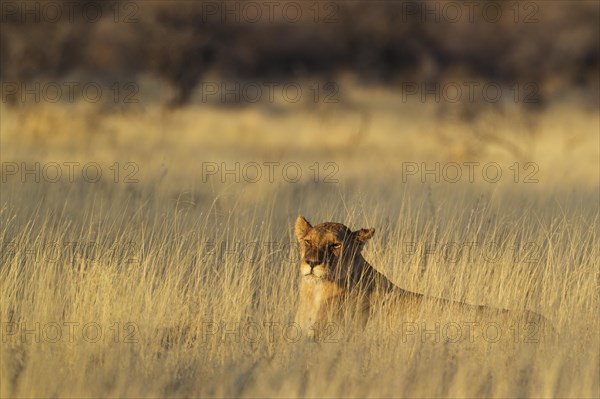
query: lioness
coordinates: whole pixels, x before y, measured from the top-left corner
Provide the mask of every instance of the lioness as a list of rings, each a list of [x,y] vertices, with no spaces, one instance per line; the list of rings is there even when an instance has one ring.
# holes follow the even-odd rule
[[[403,289],[395,285],[383,274],[379,272],[364,259],[361,253],[364,245],[374,234],[374,228],[352,231],[344,224],[328,222],[319,224],[313,227],[303,216],[298,216],[295,225],[295,233],[299,242],[301,258],[300,267],[301,275],[299,303],[295,321],[305,334],[314,339],[318,339],[319,334],[327,334],[327,325],[344,323],[350,320],[364,328],[368,318],[378,310],[384,307],[406,326],[409,322],[414,334],[415,323],[428,320],[438,324],[442,320],[454,323],[458,320],[474,326],[480,321],[492,321],[497,328],[514,329],[517,322],[526,328],[533,327],[535,333],[541,329],[545,319],[538,314],[530,311],[512,311],[484,306],[479,306],[438,298],[430,297]],[[530,330],[529,337],[537,339],[537,335],[533,336]]]

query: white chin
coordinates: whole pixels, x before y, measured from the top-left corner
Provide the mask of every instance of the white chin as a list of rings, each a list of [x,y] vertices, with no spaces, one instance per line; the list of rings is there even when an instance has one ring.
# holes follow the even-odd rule
[[[321,274],[315,274],[314,272],[312,273],[308,272],[310,273],[303,274],[303,277],[311,279],[321,279],[325,278],[325,276]]]

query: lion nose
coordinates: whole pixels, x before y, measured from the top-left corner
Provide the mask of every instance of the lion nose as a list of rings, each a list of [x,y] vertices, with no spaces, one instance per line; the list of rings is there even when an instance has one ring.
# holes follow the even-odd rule
[[[315,267],[320,264],[321,264],[321,261],[317,260],[307,260],[307,264],[311,267],[311,269]]]

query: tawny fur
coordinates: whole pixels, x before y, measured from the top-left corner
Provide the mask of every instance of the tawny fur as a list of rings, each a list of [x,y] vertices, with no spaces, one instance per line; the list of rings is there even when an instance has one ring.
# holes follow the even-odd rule
[[[300,216],[296,219],[295,232],[300,246],[301,260],[300,264],[301,274],[299,303],[295,321],[308,336],[316,338],[322,330],[326,329],[328,323],[352,320],[359,325],[364,326],[369,318],[385,304],[390,314],[404,322],[413,322],[426,319],[426,312],[446,316],[451,315],[460,317],[464,320],[491,320],[506,324],[515,320],[521,323],[544,323],[544,319],[541,315],[527,310],[517,311],[474,305],[438,298],[430,297],[403,289],[397,286],[364,259],[361,253],[364,244],[374,235],[374,229],[361,229],[353,232],[343,224],[327,222],[312,226],[304,217]]]

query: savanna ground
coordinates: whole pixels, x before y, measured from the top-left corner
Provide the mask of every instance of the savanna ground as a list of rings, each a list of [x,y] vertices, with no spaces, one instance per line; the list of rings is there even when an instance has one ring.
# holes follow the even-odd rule
[[[195,103],[174,111],[143,100],[121,111],[83,102],[33,105],[1,109],[1,219],[0,314],[2,325],[0,395],[4,397],[263,397],[267,396],[356,397],[599,397],[599,309],[598,112],[570,99],[536,111],[509,104],[485,107],[470,121],[436,102],[404,101],[400,95],[383,89],[358,86],[344,93],[344,101],[333,104],[303,102],[228,106]],[[455,333],[441,326],[436,333],[393,329],[376,317],[363,333],[349,339],[341,332],[323,343],[305,342],[291,324],[297,301],[298,255],[292,230],[295,217],[301,213],[312,222],[340,221],[354,228],[377,228],[363,255],[401,287],[435,296],[512,309],[529,308],[549,318],[559,337],[546,340],[534,331],[527,340],[513,331],[516,326],[498,326],[487,335],[484,354],[475,355],[452,341]],[[403,174],[403,168],[434,168],[437,161],[441,175]],[[233,169],[239,161],[240,173],[221,175],[222,168]],[[460,166],[463,176],[454,183],[455,163]],[[467,162],[479,162],[471,179]],[[493,161],[495,167],[482,176],[482,167]],[[267,162],[276,162],[270,182]],[[263,167],[259,177],[252,161]]]

